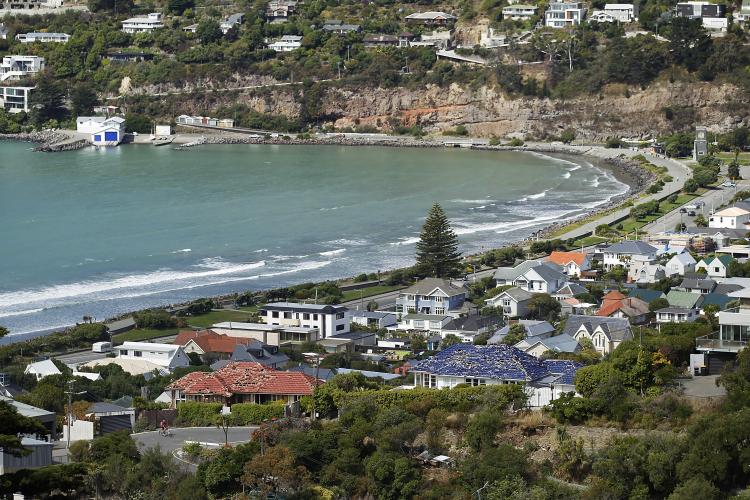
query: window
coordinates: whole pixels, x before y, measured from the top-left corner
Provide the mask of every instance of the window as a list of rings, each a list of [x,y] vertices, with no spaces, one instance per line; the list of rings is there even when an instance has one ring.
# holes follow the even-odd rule
[[[279,312],[277,311],[272,311],[272,318],[279,318]]]
[[[123,356],[127,356],[128,354],[128,350],[120,350],[120,355]]]
[[[427,387],[437,387],[437,383],[436,376],[434,375],[430,375],[429,378],[429,386]]]
[[[433,298],[435,302],[440,303],[441,303],[445,300],[444,299],[442,296],[437,296]]]
[[[283,318],[286,319],[291,319],[292,317],[292,313],[290,312],[284,312],[283,314]]]
[[[133,351],[133,356],[136,357],[142,357],[142,352],[140,351]]]
[[[485,379],[477,378],[465,378],[465,383],[470,385],[473,386],[482,386],[486,385],[486,383]]]
[[[267,311],[265,310],[260,310],[259,315],[262,316],[267,316]]]
[[[412,323],[414,324],[414,328],[423,328],[424,326],[424,321],[420,320],[416,320]]]
[[[309,320],[310,318],[310,314],[308,313],[303,313],[303,319],[305,320]]]
[[[318,314],[313,314],[313,320],[316,321],[318,320]]]
[[[445,308],[443,307],[439,307],[434,309],[434,314],[444,314],[445,312]]]
[[[336,331],[340,331],[344,330],[345,326],[346,325],[340,324],[342,325],[337,325],[336,327]]]
[[[416,307],[414,306],[407,306],[407,313],[412,313],[416,312]]]
[[[441,323],[437,321],[430,321],[429,323],[429,327],[435,329],[439,329],[441,325]]]
[[[719,273],[720,271],[719,267],[714,267],[714,271],[715,273]]]
[[[336,314],[336,319],[343,319],[345,317],[345,313],[344,312],[340,312]]]
[[[511,305],[511,300],[509,299],[503,299],[502,302],[503,306],[508,307],[512,306]]]

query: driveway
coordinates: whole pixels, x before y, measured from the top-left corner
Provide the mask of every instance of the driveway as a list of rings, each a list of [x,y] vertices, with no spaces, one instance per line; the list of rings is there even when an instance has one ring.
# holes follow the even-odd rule
[[[727,395],[724,386],[716,386],[717,375],[709,375],[707,376],[700,376],[685,380],[686,379],[680,379],[680,385],[684,390],[684,396],[694,398],[719,398]]]
[[[140,449],[151,448],[159,445],[162,451],[172,454],[183,447],[184,443],[192,441],[200,443],[203,447],[217,448],[223,446],[225,437],[222,429],[211,427],[190,427],[186,428],[171,428],[172,436],[168,437],[161,436],[158,431],[153,431],[137,433],[131,435]],[[228,440],[230,444],[236,444],[248,442],[252,433],[259,427],[249,426],[247,427],[230,427],[228,434]]]

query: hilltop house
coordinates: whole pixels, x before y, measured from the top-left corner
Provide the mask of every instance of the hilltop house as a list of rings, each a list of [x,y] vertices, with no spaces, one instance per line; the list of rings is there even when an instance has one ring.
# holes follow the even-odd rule
[[[553,28],[565,28],[578,25],[584,20],[586,13],[586,9],[582,2],[578,2],[561,0],[550,2],[548,9],[545,13],[545,26]]]
[[[557,269],[560,269],[555,264],[546,262],[541,260],[528,260],[511,267],[501,267],[497,268],[493,276],[497,286],[515,285],[515,280],[528,270],[539,265],[546,264]]]
[[[631,327],[629,321],[625,318],[615,318],[595,316],[572,315],[568,317],[563,333],[571,336],[576,339],[579,343],[584,339],[591,341],[595,349],[603,355],[607,355],[619,346],[622,342],[633,338]]]
[[[343,306],[315,304],[307,304],[287,302],[273,302],[262,306],[259,311],[260,316],[268,325],[275,325],[318,329],[320,339],[324,339],[329,336],[349,332],[350,321],[347,308]]]
[[[626,240],[610,245],[602,250],[603,256],[603,268],[608,271],[617,266],[628,267],[630,262],[635,258],[644,261],[652,261],[656,258],[657,249],[645,242],[637,240]]]
[[[567,283],[567,277],[556,269],[550,266],[542,264],[531,268],[518,277],[516,279],[514,284],[522,289],[532,293],[544,293],[551,294],[557,291]]]
[[[20,80],[26,77],[43,71],[45,67],[45,60],[43,57],[22,55],[11,55],[4,56],[0,65],[0,82],[16,80]]]
[[[357,33],[361,31],[361,26],[354,24],[348,24],[344,23],[340,20],[328,20],[323,23],[322,30],[332,33],[342,35],[349,33]]]
[[[496,296],[489,299],[485,300],[485,304],[490,307],[502,308],[503,317],[512,318],[525,317],[528,312],[528,304],[532,298],[533,294],[518,287],[512,287],[505,290]]]
[[[31,110],[30,101],[31,91],[35,89],[35,87],[4,87],[0,87],[0,108],[1,108],[10,113],[28,112]]]
[[[699,294],[709,294],[716,288],[717,284],[713,279],[702,278],[698,277],[699,278],[687,278],[683,279],[679,286],[679,289],[689,292]]]
[[[374,48],[392,46],[399,46],[399,37],[394,35],[384,34],[366,34],[363,39],[363,43],[365,48]]]
[[[569,277],[580,277],[583,271],[591,270],[591,265],[587,255],[581,252],[572,252],[554,251],[549,255],[548,260],[561,267],[564,273]]]
[[[520,20],[526,20],[530,19],[536,15],[538,9],[536,6],[527,4],[515,4],[513,5],[508,5],[502,9],[503,19]]]
[[[600,22],[608,22],[629,23],[635,20],[635,8],[634,4],[605,4],[604,10],[594,10],[589,17],[589,21]]]
[[[555,335],[557,336],[545,337],[538,337],[528,336],[523,340],[513,346],[537,358],[541,358],[543,354],[549,351],[556,352],[574,353],[580,351],[581,347],[577,340],[570,335],[566,334]]]
[[[428,26],[444,26],[457,20],[457,17],[440,11],[428,11],[430,12],[414,13],[406,16],[405,19],[407,23],[420,24]]]
[[[747,226],[750,221],[750,211],[736,206],[733,206],[716,212],[709,217],[709,228],[747,229]]]
[[[691,273],[695,271],[696,262],[690,253],[685,252],[683,253],[675,254],[665,265],[667,276],[679,275],[683,276],[687,273]]]
[[[16,35],[16,39],[22,43],[33,43],[37,42],[42,43],[65,43],[69,41],[71,35],[63,33],[33,32],[22,34]]]
[[[656,319],[657,323],[683,323],[695,321],[699,316],[699,311],[691,308],[675,307],[666,307],[656,311]]]
[[[298,2],[294,0],[272,0],[267,4],[266,14],[266,18],[269,23],[283,23],[287,21],[290,15],[295,13]]]
[[[294,35],[284,35],[279,39],[275,41],[268,44],[268,48],[273,50],[277,52],[289,52],[300,48],[301,46],[302,36]]]
[[[696,271],[705,270],[706,274],[711,277],[719,277],[723,278],[729,276],[729,266],[733,259],[728,255],[719,255],[721,256],[706,257],[700,260],[695,267]]]
[[[396,300],[396,313],[415,313],[433,315],[448,315],[457,317],[468,312],[468,306],[465,302],[467,291],[464,287],[455,285],[449,281],[438,278],[425,278],[412,286],[400,292]]]
[[[151,32],[164,27],[161,13],[150,13],[145,17],[136,17],[127,19],[122,22],[122,32],[133,34],[131,33]]]
[[[467,384],[474,386],[509,384],[524,384],[529,406],[534,407],[545,406],[565,392],[575,392],[574,381],[575,373],[582,365],[576,362],[557,360],[542,361],[514,347],[502,344],[478,346],[467,344],[455,344],[426,359],[414,363],[410,371],[414,374],[415,387],[441,388],[452,388],[460,384]]]
[[[220,24],[220,28],[222,33],[226,35],[228,31],[236,26],[239,27],[244,21],[244,13],[235,13],[225,18]]]
[[[207,402],[219,402],[229,406],[236,403],[252,403],[261,404],[274,401],[283,401],[290,403],[298,401],[304,396],[311,396],[315,386],[323,382],[303,373],[278,371],[255,362],[231,362],[214,372],[191,372],[166,387],[171,393],[171,407],[175,408],[182,401]]]

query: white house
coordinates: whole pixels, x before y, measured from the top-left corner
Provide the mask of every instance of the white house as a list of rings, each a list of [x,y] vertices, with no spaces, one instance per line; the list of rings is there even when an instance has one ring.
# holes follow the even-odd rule
[[[650,261],[656,258],[657,249],[649,244],[638,240],[626,240],[614,244],[607,247],[602,250],[603,256],[603,268],[608,271],[617,266],[628,267],[630,262],[633,258],[637,258],[643,261]]]
[[[691,273],[695,271],[696,262],[690,253],[685,252],[685,253],[676,254],[668,261],[665,267],[668,276],[679,275],[683,276],[687,273]]]
[[[515,347],[537,358],[541,358],[543,354],[549,351],[558,352],[574,353],[580,351],[581,347],[577,340],[568,334],[561,334],[556,336],[546,337],[528,337],[516,344]]]
[[[36,42],[45,43],[65,43],[69,41],[71,35],[64,33],[29,32],[31,33],[20,34],[16,35],[16,39],[22,43],[32,43]]]
[[[0,86],[0,106],[7,112],[12,113],[29,112],[31,108],[30,105],[30,101],[31,91],[35,89],[35,87],[4,87]]]
[[[300,48],[301,44],[302,36],[292,35],[284,35],[278,40],[268,44],[268,48],[273,50],[277,52],[289,52]]]
[[[551,294],[555,292],[567,283],[567,277],[563,274],[549,266],[545,265],[539,265],[528,270],[518,277],[515,281],[515,286],[532,293],[546,293]]]
[[[270,325],[275,325],[316,329],[319,333],[319,339],[324,339],[330,336],[350,332],[350,318],[348,310],[345,306],[283,302],[275,302],[266,304],[260,308],[259,313],[264,322]]]
[[[605,4],[604,10],[594,10],[589,18],[590,21],[603,22],[612,22],[629,23],[635,20],[635,9],[634,4]]]
[[[531,18],[536,15],[538,9],[536,6],[527,4],[516,4],[507,6],[502,9],[503,19],[522,20],[526,20]]]
[[[161,13],[150,13],[145,17],[136,17],[127,19],[122,22],[122,31],[126,33],[131,33],[150,32],[164,27]]]
[[[55,375],[59,375],[62,373],[53,362],[53,361],[49,359],[32,363],[26,366],[24,374],[36,376],[35,377],[38,381],[47,376]]]
[[[528,304],[531,299],[533,294],[525,290],[518,287],[512,287],[489,299],[485,300],[485,304],[491,307],[502,308],[503,316],[509,318],[525,317],[528,312]]]
[[[737,207],[730,207],[717,212],[716,212],[709,217],[709,228],[745,229],[749,221],[750,223],[750,211]]]
[[[0,67],[0,81],[19,80],[29,75],[35,74],[45,69],[45,61],[44,57],[20,55],[11,55],[3,57]]]
[[[586,9],[581,2],[575,2],[560,0],[550,3],[548,9],[545,13],[545,26],[553,28],[563,28],[578,25],[582,22],[586,14]]]
[[[180,345],[166,344],[146,342],[136,342],[126,341],[122,345],[112,348],[118,359],[125,360],[145,361],[171,371],[179,367],[189,366],[190,362],[189,358]]]
[[[657,323],[683,323],[695,321],[699,316],[699,311],[691,308],[673,307],[667,307],[656,311],[656,319]]]
[[[371,311],[350,311],[351,322],[363,326],[377,329],[386,328],[395,325],[397,322],[397,318],[396,314],[391,312]]]
[[[595,349],[602,354],[605,355],[610,353],[619,346],[622,342],[633,338],[630,324],[627,318],[616,318],[596,316],[571,315],[567,319],[563,333],[571,336],[576,339],[579,343],[584,339],[591,341]]]
[[[223,20],[220,24],[220,28],[223,34],[225,34],[231,29],[236,26],[241,25],[244,20],[244,13],[236,13],[229,16]]]
[[[430,331],[439,333],[453,320],[452,316],[445,314],[435,314],[411,313],[403,316],[395,329],[407,331]]]
[[[728,276],[728,269],[733,257],[726,255],[719,255],[721,256],[708,257],[701,259],[695,267],[696,271],[705,270],[707,275],[711,277],[721,277],[723,278]]]
[[[572,252],[554,251],[548,256],[548,261],[560,266],[565,274],[569,277],[580,277],[583,271],[587,271],[591,269],[591,264],[587,255],[581,252]]]
[[[125,119],[121,117],[100,117],[94,116],[88,117],[84,116],[76,119],[77,132],[82,133],[89,134],[89,139],[94,145],[101,146],[115,146],[122,142],[125,135]]]

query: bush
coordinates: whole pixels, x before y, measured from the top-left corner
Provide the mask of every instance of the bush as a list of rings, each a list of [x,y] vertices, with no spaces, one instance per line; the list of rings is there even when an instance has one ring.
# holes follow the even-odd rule
[[[144,328],[163,329],[172,328],[177,326],[176,320],[167,312],[163,310],[148,310],[150,311],[145,311],[134,314],[134,319],[138,328]]]
[[[600,412],[595,401],[587,398],[577,397],[571,392],[562,394],[559,398],[551,402],[547,410],[559,423],[570,424],[581,424]]]
[[[220,412],[223,406],[221,403],[211,403],[183,402],[177,406],[177,415],[176,424],[184,426],[214,426],[216,417]]]
[[[182,450],[186,455],[193,457],[198,457],[201,453],[203,449],[201,445],[197,442],[188,442],[183,445]]]
[[[232,416],[235,422],[239,425],[257,425],[261,423],[265,420],[280,418],[284,417],[284,404],[281,400],[273,403],[266,404],[241,403],[232,405],[231,410]]]
[[[516,138],[514,138],[509,141],[508,145],[512,147],[519,147],[524,145],[524,141],[522,139]]]

